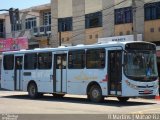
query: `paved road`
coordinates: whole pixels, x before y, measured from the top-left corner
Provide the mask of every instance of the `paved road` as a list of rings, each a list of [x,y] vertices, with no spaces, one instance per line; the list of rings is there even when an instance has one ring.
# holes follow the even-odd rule
[[[50,95],[47,95],[42,98],[35,100],[30,99],[25,92],[2,91],[1,91],[0,92],[0,114],[6,113],[25,114],[114,114],[141,114],[156,113],[160,114],[160,101],[154,100],[155,99],[150,100],[142,99],[131,99],[126,103],[121,103],[115,98],[106,98],[106,100],[102,103],[96,104],[89,102],[86,98],[86,96],[79,96],[67,95],[63,98],[55,98]]]

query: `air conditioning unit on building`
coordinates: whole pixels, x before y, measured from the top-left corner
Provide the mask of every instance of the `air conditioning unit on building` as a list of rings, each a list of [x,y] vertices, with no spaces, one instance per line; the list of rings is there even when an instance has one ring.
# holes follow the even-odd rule
[[[40,35],[44,35],[45,33],[45,27],[43,26],[41,26],[39,30]]]
[[[51,34],[51,25],[49,25],[45,27],[46,32],[47,34]]]
[[[38,36],[39,35],[39,31],[38,27],[35,27],[35,29],[34,27],[32,31],[34,36]]]

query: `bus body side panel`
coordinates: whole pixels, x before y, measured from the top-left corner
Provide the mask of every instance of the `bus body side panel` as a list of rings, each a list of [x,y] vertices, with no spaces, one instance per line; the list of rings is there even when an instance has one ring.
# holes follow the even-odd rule
[[[53,81],[52,77],[53,71],[51,70],[52,68],[49,70],[37,70],[37,77],[38,91],[39,92],[52,93],[53,91]]]
[[[14,86],[14,69],[12,70],[4,70],[4,63],[3,65],[4,60],[3,62],[4,59],[2,60],[1,71],[2,69],[1,74],[1,88],[9,90],[14,90],[15,89]]]
[[[27,91],[27,88],[30,81],[35,81],[35,83],[36,83],[38,88],[39,88],[39,81],[37,79],[37,73],[38,75],[37,70],[24,70],[23,75],[23,91]],[[39,91],[40,90],[38,90],[38,91]]]
[[[72,69],[68,69],[67,84],[67,93],[72,94],[77,94],[82,95],[86,94],[86,88],[89,81],[81,80],[84,79],[84,75],[85,71],[83,69],[81,70],[76,69],[78,70],[75,69],[71,70]]]
[[[5,70],[5,72],[3,68],[1,72],[2,72],[2,74],[1,79],[2,77],[1,82],[1,87],[4,89],[10,90],[14,90],[14,70]],[[3,65],[2,64],[2,66],[3,66]]]
[[[86,95],[88,84],[89,86],[89,83],[93,82],[97,82],[100,86],[102,90],[102,93],[105,97],[107,94],[107,83],[105,79],[106,77],[106,72],[107,74],[106,68],[102,69],[83,69],[79,70],[81,69],[74,70],[76,69],[72,70],[70,69],[68,70],[67,83],[67,93],[72,94]]]

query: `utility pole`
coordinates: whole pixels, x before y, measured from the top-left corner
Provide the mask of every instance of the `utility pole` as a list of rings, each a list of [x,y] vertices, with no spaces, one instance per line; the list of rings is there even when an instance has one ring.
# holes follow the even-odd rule
[[[59,46],[61,46],[61,31],[59,31]]]
[[[16,28],[19,23],[19,9],[17,8],[18,9],[10,8],[9,10],[9,14],[10,18],[11,28],[13,28],[12,33],[12,37],[15,38],[15,33],[14,29]]]
[[[137,37],[136,24],[136,4],[135,0],[132,0],[132,7],[133,21],[133,25],[132,29],[133,31],[134,41],[137,41]]]

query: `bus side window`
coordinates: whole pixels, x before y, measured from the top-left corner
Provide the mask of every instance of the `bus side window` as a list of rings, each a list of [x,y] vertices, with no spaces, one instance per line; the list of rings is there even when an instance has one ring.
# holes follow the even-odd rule
[[[66,61],[66,56],[63,56],[62,59],[62,68],[65,69],[66,69],[67,64]]]
[[[57,62],[56,67],[57,69],[61,69],[61,56],[57,56],[57,60],[56,64]]]
[[[69,51],[68,64],[68,68],[71,69],[83,69],[85,66],[85,50],[77,50],[73,51]]]
[[[38,56],[38,69],[51,69],[52,65],[52,53],[48,52],[50,53],[39,53]]]
[[[14,66],[14,55],[4,55],[3,60],[3,64],[4,70],[13,70]]]
[[[105,49],[89,49],[88,51],[87,49],[86,58],[87,61],[85,62],[87,63],[86,67],[89,69],[103,69],[105,66]]]
[[[24,60],[24,69],[27,70],[33,70],[37,68],[37,53],[27,53],[26,55],[25,53]]]

